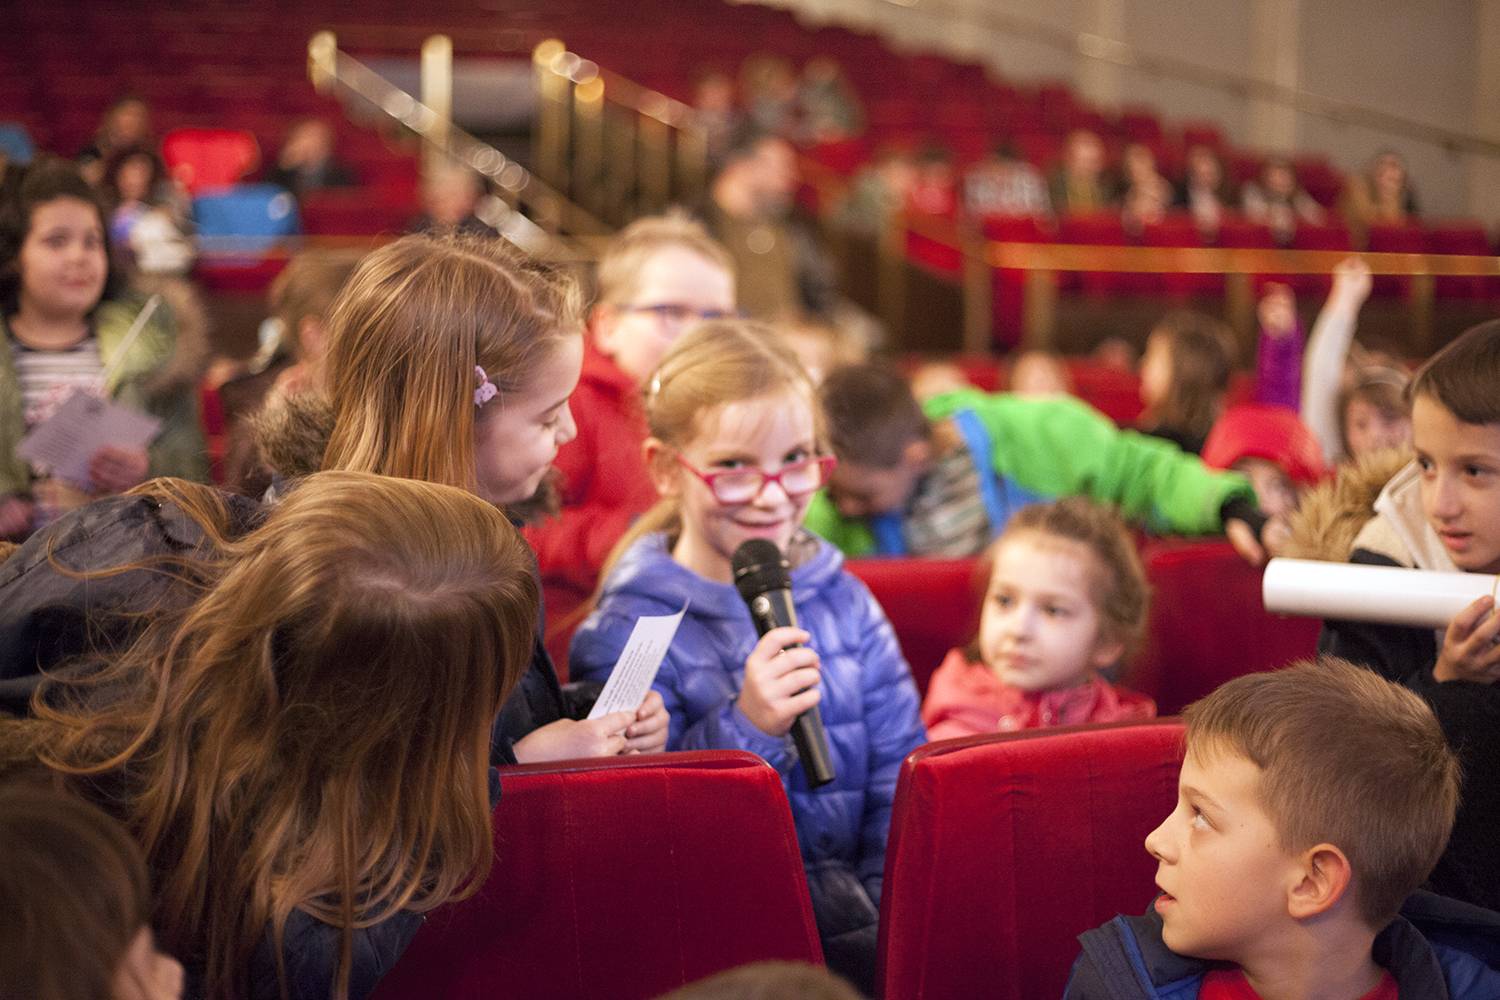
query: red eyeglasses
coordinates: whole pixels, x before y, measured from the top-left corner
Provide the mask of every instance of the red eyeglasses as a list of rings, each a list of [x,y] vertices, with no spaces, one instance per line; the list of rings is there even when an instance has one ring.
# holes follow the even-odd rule
[[[785,465],[776,473],[769,473],[758,467],[746,467],[705,473],[696,468],[678,453],[674,453],[675,460],[707,486],[719,503],[727,505],[750,502],[760,495],[768,482],[776,482],[789,498],[796,499],[814,492],[826,483],[837,463],[835,456],[816,456]]]

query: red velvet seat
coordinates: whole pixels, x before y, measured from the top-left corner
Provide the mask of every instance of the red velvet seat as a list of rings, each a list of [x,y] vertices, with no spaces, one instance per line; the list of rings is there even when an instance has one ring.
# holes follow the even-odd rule
[[[1492,254],[1488,235],[1478,222],[1452,221],[1428,222],[1426,233],[1427,252],[1434,254],[1488,256]],[[1435,294],[1443,298],[1485,298],[1500,288],[1500,282],[1482,277],[1436,277],[1435,282]]]
[[[1125,684],[1157,699],[1159,713],[1172,714],[1207,694],[1227,680],[1249,673],[1278,668],[1296,659],[1314,655],[1320,626],[1318,619],[1274,617],[1263,609],[1260,587],[1262,573],[1239,557],[1228,543],[1219,540],[1157,539],[1145,543],[1141,553],[1152,595],[1146,646],[1124,678]]]
[[[1119,246],[1129,244],[1120,215],[1112,210],[1092,214],[1067,216],[1060,220],[1058,242],[1068,244]],[[1064,285],[1068,286],[1075,280],[1085,293],[1092,296],[1110,297],[1122,294],[1136,282],[1137,275],[1106,271],[1102,272],[1084,272],[1063,277]]]
[[[1421,254],[1426,252],[1427,242],[1425,232],[1419,224],[1406,225],[1371,225],[1368,235],[1368,249],[1372,252]],[[1372,295],[1379,297],[1401,297],[1409,294],[1411,279],[1405,276],[1376,274],[1372,281]]]
[[[1123,912],[1141,912],[1153,897],[1156,864],[1142,847],[1144,838],[1173,809],[1181,752],[1181,727],[1174,719],[1156,722],[1040,731],[942,741],[917,749],[904,762],[898,783],[888,844],[882,904],[879,983],[885,1000],[971,1000],[1028,1000],[1060,996],[1079,947],[1075,936]]]
[[[1023,334],[1023,321],[1026,283],[1028,272],[1009,268],[996,268],[993,273],[992,322],[995,344],[1011,348],[1021,342]],[[1003,243],[1047,243],[1056,239],[1056,234],[1050,221],[1032,216],[990,216],[982,220],[982,234],[986,240]]]
[[[845,566],[868,586],[891,622],[921,694],[925,695],[929,679],[950,649],[967,644],[977,632],[983,593],[987,583],[979,559],[866,558],[849,561]]]
[[[822,957],[789,808],[777,772],[752,754],[737,752],[667,754],[526,766],[502,771],[503,795],[494,815],[497,860],[490,878],[474,898],[436,910],[374,994],[377,1000],[434,1000],[483,996],[535,1000],[587,997],[642,1000],[727,968],[758,960],[796,960],[821,964]]]
[[[1299,250],[1328,250],[1352,252],[1352,242],[1349,232],[1341,223],[1333,222],[1327,225],[1298,224],[1293,236],[1292,248]],[[1331,287],[1331,280],[1327,274],[1302,274],[1289,277],[1288,282],[1297,294],[1327,295]]]
[[[259,147],[253,134],[241,130],[222,128],[180,128],[168,133],[162,140],[162,157],[174,177],[182,182],[194,196],[207,191],[234,185],[256,167],[259,161]]]

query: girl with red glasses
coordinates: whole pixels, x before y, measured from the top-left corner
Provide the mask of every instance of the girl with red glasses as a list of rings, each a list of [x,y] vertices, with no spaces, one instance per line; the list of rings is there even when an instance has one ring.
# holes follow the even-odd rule
[[[801,527],[808,503],[832,471],[811,382],[788,346],[768,327],[740,320],[704,323],[673,345],[647,385],[645,407],[650,433],[643,452],[660,500],[623,539],[606,571],[597,607],[573,641],[570,660],[574,678],[606,680],[638,617],[688,610],[654,684],[671,715],[667,749],[743,749],[759,754],[781,773],[792,806],[827,964],[872,993],[878,908],[892,798],[901,759],[925,740],[914,683],[885,615],[862,584],[844,570],[842,554]],[[787,555],[800,626],[773,629],[760,639],[732,580],[731,555],[749,539],[768,539]],[[799,763],[789,731],[797,715],[819,705],[837,778],[814,791]]]

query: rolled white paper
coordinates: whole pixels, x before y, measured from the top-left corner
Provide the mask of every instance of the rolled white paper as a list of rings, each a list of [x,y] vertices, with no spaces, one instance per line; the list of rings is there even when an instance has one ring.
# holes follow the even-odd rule
[[[1495,575],[1460,572],[1446,572],[1281,558],[1274,558],[1265,567],[1262,584],[1263,605],[1269,613],[1360,621],[1412,627],[1445,628],[1457,613],[1478,598],[1495,594],[1498,580]]]

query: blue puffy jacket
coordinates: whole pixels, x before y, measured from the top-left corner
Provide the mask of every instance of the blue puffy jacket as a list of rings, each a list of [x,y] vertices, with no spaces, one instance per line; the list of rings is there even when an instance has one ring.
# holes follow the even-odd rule
[[[733,585],[710,582],[672,560],[662,534],[646,535],[626,552],[607,580],[598,607],[575,636],[569,655],[573,679],[605,681],[638,617],[688,610],[654,683],[671,715],[668,750],[743,749],[760,755],[780,772],[790,801],[802,854],[810,874],[831,864],[853,869],[871,900],[878,905],[894,788],[902,759],[925,740],[914,683],[886,616],[864,585],[843,570],[843,554],[819,539],[814,554],[791,572],[792,592],[799,620],[821,658],[822,713],[836,774],[835,781],[815,791],[809,788],[790,737],[770,737],[756,728],[736,707],[746,660],[758,638],[746,606]]]

